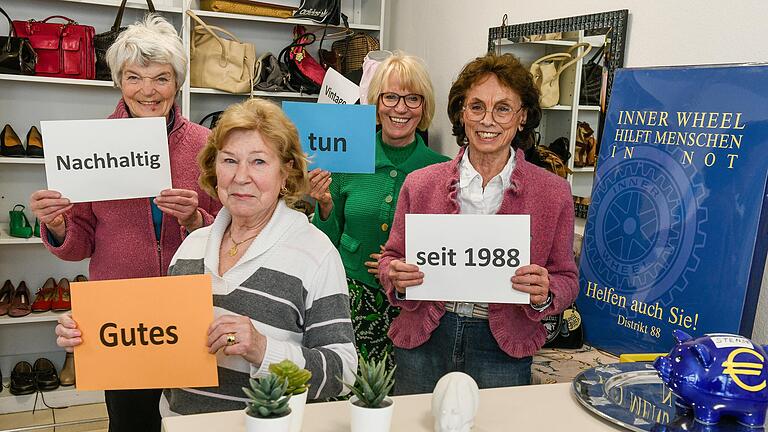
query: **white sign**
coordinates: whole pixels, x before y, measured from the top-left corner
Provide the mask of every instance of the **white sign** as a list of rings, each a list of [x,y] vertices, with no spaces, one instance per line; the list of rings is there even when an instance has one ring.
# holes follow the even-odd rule
[[[489,303],[515,303],[526,304],[530,302],[529,294],[512,289],[511,278],[519,267],[530,264],[530,215],[444,215],[406,214],[406,263],[417,265],[424,276],[424,284],[406,289],[406,299],[413,300],[457,301]]]
[[[348,79],[332,68],[329,68],[326,72],[317,101],[318,103],[341,104],[355,104],[360,97],[360,91],[358,86]]]
[[[57,121],[41,121],[41,131],[45,141],[45,163],[48,189],[59,191],[72,202],[88,202],[158,196],[161,190],[171,188],[170,164],[165,117],[122,119]]]

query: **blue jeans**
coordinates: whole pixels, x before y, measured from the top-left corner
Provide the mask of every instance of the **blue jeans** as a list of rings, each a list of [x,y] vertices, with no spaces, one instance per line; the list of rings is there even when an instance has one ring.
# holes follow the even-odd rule
[[[492,334],[487,319],[460,316],[451,312],[446,312],[428,341],[412,350],[395,347],[395,356],[396,364],[394,394],[398,395],[422,393],[431,393],[439,379],[447,373],[455,371],[463,372],[471,376],[477,383],[480,388],[504,387],[530,384],[532,357],[514,358],[503,352]]]

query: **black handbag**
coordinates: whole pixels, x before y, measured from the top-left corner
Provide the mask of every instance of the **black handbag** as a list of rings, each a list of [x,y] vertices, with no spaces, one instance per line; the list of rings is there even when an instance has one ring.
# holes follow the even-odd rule
[[[575,303],[559,314],[549,316],[542,321],[547,331],[547,336],[544,348],[569,348],[573,349],[582,347],[584,342],[583,328],[581,316],[577,308]]]
[[[222,115],[224,111],[214,111],[204,116],[198,123],[199,124],[203,126],[204,126],[206,121],[210,119],[210,126],[206,126],[207,127],[212,130],[216,127],[218,121],[220,116]]]
[[[94,43],[96,58],[96,79],[109,81],[112,80],[110,68],[106,60],[106,53],[110,46],[114,43],[121,32],[125,31],[128,27],[121,27],[122,19],[126,6],[127,0],[122,1],[113,25],[109,31],[94,35]],[[148,5],[149,13],[155,13],[156,11],[151,0],[146,0]]]
[[[605,46],[601,46],[588,62],[583,65],[582,73],[581,86],[579,97],[579,104],[595,106],[600,104],[600,99],[602,84],[603,70],[603,66],[600,64],[602,60]]]
[[[294,12],[293,17],[298,18],[308,19],[320,24],[339,25],[341,16],[341,0],[302,0],[298,9]]]
[[[37,56],[28,38],[23,38],[14,36],[15,32],[12,24],[12,20],[1,7],[0,12],[7,18],[10,28],[8,36],[0,36],[0,73],[22,75],[34,75]]]
[[[302,68],[306,68],[307,73],[312,70],[325,72],[322,67],[307,51],[306,47],[314,43],[316,36],[312,33],[306,32],[303,26],[296,25],[293,32],[294,38],[292,42],[280,52],[278,59],[280,64],[283,69],[288,71],[288,75],[287,85],[301,93],[308,94],[319,94],[320,90],[321,84],[307,74]],[[300,65],[303,61],[306,65]]]

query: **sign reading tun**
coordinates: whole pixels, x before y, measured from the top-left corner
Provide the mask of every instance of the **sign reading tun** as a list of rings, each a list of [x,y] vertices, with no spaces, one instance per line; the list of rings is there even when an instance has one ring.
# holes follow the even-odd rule
[[[150,197],[156,196],[164,189],[171,188],[170,163],[165,118],[131,118],[126,119],[55,121],[41,121],[41,128],[45,143],[45,160],[48,189],[59,191],[72,202],[85,202]]]

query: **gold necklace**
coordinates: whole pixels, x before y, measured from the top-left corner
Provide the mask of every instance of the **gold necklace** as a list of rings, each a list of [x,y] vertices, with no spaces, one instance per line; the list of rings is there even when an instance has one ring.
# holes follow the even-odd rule
[[[233,244],[233,246],[228,250],[229,255],[234,257],[238,252],[238,246],[249,240],[253,239],[259,235],[259,233],[258,233],[239,242],[236,242],[233,238],[231,232],[230,233],[230,239]]]

